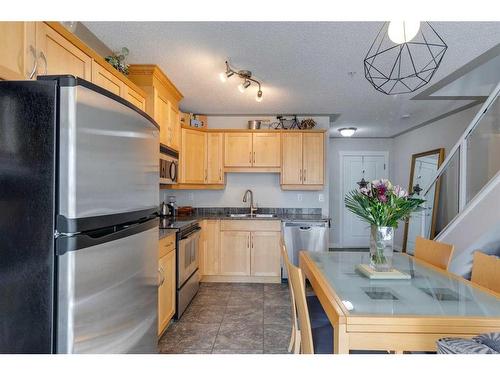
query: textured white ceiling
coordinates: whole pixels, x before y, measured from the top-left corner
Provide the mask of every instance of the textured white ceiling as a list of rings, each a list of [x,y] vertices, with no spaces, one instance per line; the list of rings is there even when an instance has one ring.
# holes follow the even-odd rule
[[[185,96],[180,108],[186,111],[211,114],[289,114],[296,113],[319,114],[340,114],[333,126],[356,126],[359,130],[356,136],[373,137],[391,136],[468,103],[467,101],[450,101],[438,100],[426,101],[409,100],[414,94],[387,96],[376,91],[363,76],[363,60],[382,23],[377,22],[113,22],[83,22],[93,33],[111,48],[118,50],[124,45],[130,49],[129,63],[152,63],[160,66]],[[437,22],[433,25],[449,47],[441,65],[430,84],[435,83],[500,42],[500,22]],[[233,79],[224,84],[219,81],[218,73],[224,70],[224,59],[229,59],[234,68],[250,70],[263,83],[264,100],[258,104],[254,99],[256,90],[251,88],[242,95],[236,88],[238,81]],[[352,77],[347,72],[356,72]],[[411,115],[403,120],[402,115]]]

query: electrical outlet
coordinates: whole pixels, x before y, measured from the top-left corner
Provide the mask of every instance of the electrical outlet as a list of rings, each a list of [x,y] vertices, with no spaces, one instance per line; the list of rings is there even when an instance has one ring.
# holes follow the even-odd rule
[[[319,194],[318,197],[319,202],[324,202],[324,194]]]
[[[297,199],[299,202],[303,200],[303,195],[301,194],[297,194]]]

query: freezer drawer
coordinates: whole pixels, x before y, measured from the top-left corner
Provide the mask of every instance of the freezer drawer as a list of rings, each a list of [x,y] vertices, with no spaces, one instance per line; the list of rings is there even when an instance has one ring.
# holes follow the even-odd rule
[[[82,85],[60,87],[60,98],[59,179],[60,183],[59,196],[59,214],[68,219],[84,218],[145,210],[158,207],[159,203],[158,189],[159,185],[159,132],[155,125],[146,117],[116,100]]]
[[[157,292],[158,284],[157,269],[158,221],[156,219],[128,229],[135,234],[113,239],[127,234],[121,233],[111,235],[110,241],[66,252],[58,257],[59,277],[57,344],[57,353],[157,353]],[[91,238],[71,238],[68,242],[79,244],[98,240]]]

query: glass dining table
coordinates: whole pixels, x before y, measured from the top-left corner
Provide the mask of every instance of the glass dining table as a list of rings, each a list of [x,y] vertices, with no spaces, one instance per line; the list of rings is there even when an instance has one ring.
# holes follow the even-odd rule
[[[411,276],[410,279],[373,280],[366,277],[357,270],[358,264],[369,264],[369,254],[365,252],[313,252],[301,251],[300,256],[300,267],[319,299],[334,329],[334,353],[347,353],[351,350],[383,350],[399,353],[406,351],[436,351],[436,341],[440,338],[449,336],[468,338],[482,333],[500,331],[500,296],[489,290],[478,286],[454,274],[437,268],[406,254],[394,254],[392,267]]]

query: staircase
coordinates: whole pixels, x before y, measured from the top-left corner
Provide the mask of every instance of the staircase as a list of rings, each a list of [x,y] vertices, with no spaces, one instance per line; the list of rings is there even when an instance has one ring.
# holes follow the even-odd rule
[[[500,255],[500,83],[499,82],[440,167],[429,185],[424,190],[424,195],[427,199],[425,204],[429,210],[433,209],[435,191],[439,189],[439,200],[437,208],[436,233],[435,239],[455,245],[455,251],[450,266],[450,271],[465,277],[469,277],[472,264],[473,252],[479,249],[490,254]]]

